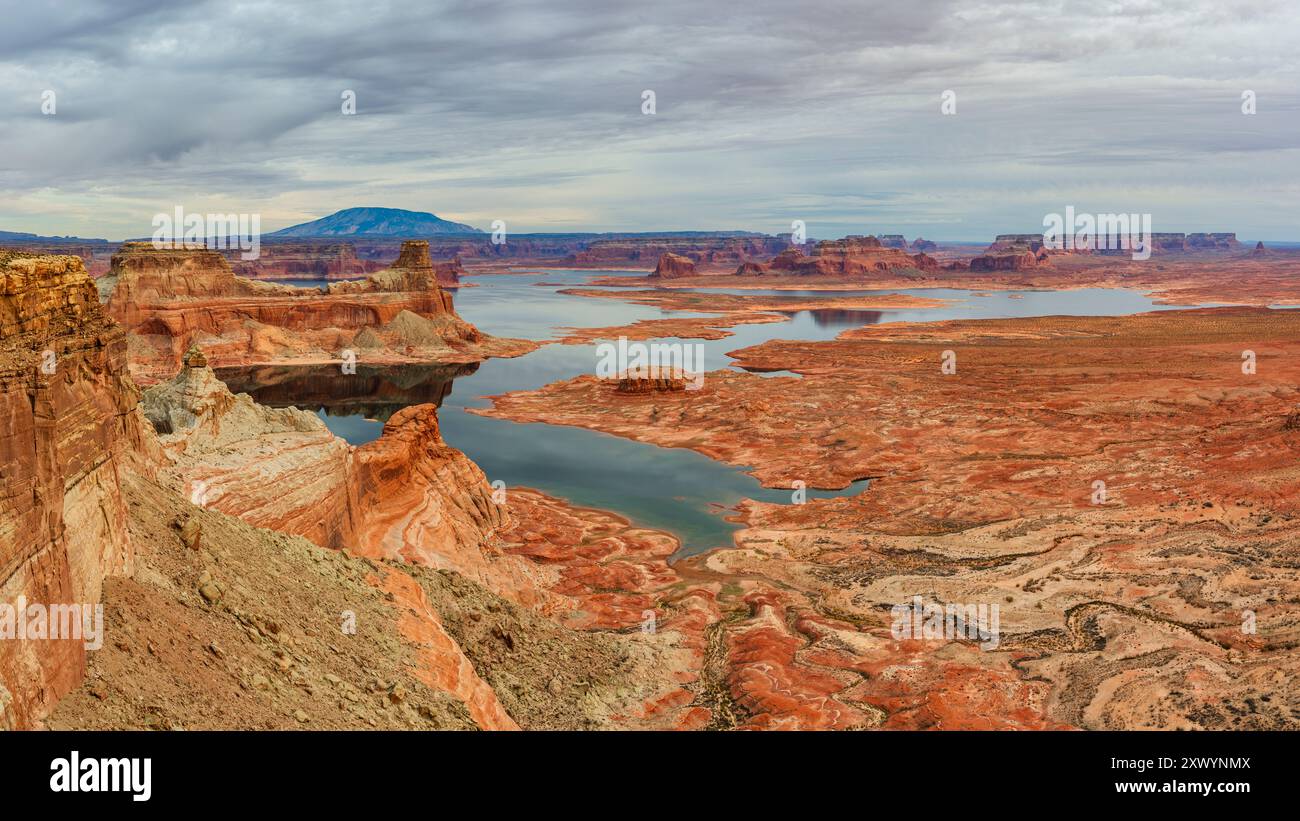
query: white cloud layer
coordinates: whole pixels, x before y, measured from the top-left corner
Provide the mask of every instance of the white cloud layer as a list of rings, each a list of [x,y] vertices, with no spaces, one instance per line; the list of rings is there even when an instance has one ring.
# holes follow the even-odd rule
[[[116,238],[149,234],[151,215],[182,205],[189,211],[260,212],[267,231],[354,205],[405,207],[484,227],[501,218],[517,231],[716,229],[788,230],[791,219],[804,219],[816,237],[870,231],[978,241],[998,232],[1040,230],[1043,214],[1071,205],[1085,212],[1151,212],[1156,230],[1236,230],[1243,238],[1300,239],[1300,92],[1300,4],[1287,0],[1248,2],[788,2],[479,1],[426,4],[370,2],[1,2],[0,32],[0,229]],[[356,90],[358,115],[341,115],[342,90]],[[957,114],[939,113],[944,89],[957,92]],[[657,114],[641,114],[642,90],[656,91]],[[41,94],[56,91],[57,114],[41,114]],[[1241,94],[1255,91],[1257,114],[1241,114]]]

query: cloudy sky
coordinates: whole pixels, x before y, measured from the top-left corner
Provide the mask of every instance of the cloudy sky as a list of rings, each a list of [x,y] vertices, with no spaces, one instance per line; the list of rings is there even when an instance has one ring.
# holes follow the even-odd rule
[[[1043,216],[1072,205],[1081,212],[1151,212],[1154,230],[1236,230],[1243,239],[1300,239],[1300,4],[1294,0],[1095,2],[843,2],[839,0],[583,0],[436,2],[155,2],[151,0],[0,1],[0,230],[115,238],[150,234],[153,214],[174,210],[260,213],[268,231],[353,206],[409,207],[485,228],[502,218],[513,232],[702,229],[786,231],[800,218],[817,237],[869,232],[979,241],[1000,232],[1041,231]],[[356,92],[356,115],[342,114],[342,93]],[[1256,115],[1241,113],[1246,90],[1255,92]],[[642,113],[644,90],[655,92],[655,114]],[[956,114],[940,111],[946,90],[955,93]],[[54,91],[55,114],[41,112],[45,91]]]

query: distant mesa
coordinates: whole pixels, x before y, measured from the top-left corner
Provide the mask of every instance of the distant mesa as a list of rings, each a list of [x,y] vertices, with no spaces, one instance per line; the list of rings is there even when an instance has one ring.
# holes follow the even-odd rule
[[[313,237],[389,237],[398,238],[456,234],[483,234],[484,232],[471,226],[442,219],[431,213],[388,208],[359,207],[341,210],[321,219],[289,227],[266,235],[270,237],[300,238]]]
[[[971,271],[983,272],[1002,271],[1015,271],[1026,270],[1048,262],[1049,258],[1046,249],[1040,247],[1035,251],[1028,248],[1012,249],[989,253],[972,259],[969,266]]]
[[[687,258],[696,266],[730,269],[745,262],[771,258],[789,245],[789,238],[750,234],[738,235],[734,232],[683,232],[679,234],[644,234],[592,239],[582,248],[574,250],[563,260],[566,266],[599,268],[648,267],[651,260],[660,260],[665,253]]]
[[[107,244],[108,240],[97,238],[84,238],[73,236],[44,236],[31,233],[6,231],[0,230],[0,244],[18,244],[27,245],[32,244],[53,245],[76,244]]]
[[[811,255],[804,255],[800,247],[792,247],[780,252],[768,263],[747,262],[739,266],[735,272],[737,276],[772,274],[815,275],[861,275],[876,272],[900,270],[935,271],[939,266],[935,260],[924,253],[912,254],[907,253],[905,240],[901,246],[886,247],[879,237],[852,235],[838,240],[825,240],[817,243]]]
[[[1205,233],[1153,232],[1148,239],[1152,252],[1157,254],[1229,250],[1235,250],[1241,247],[1234,232]],[[1111,255],[1127,255],[1132,252],[1128,236],[1098,233],[1075,240],[1083,247],[1047,248],[1051,254],[1072,253]],[[1042,233],[1027,234],[999,234],[986,250],[986,255],[1001,256],[1008,254],[1019,255],[1026,251],[1037,253],[1046,247]]]
[[[911,250],[918,252],[930,252],[938,250],[938,246],[935,242],[918,237],[911,245]]]

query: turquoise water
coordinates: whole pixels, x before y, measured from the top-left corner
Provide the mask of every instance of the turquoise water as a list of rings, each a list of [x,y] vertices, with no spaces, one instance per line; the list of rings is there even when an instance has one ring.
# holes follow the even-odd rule
[[[466,413],[466,408],[490,406],[486,396],[531,389],[596,371],[596,345],[547,345],[520,358],[488,360],[476,368],[405,367],[395,374],[363,367],[349,383],[335,369],[245,369],[221,374],[263,403],[279,406],[292,404],[316,411],[336,434],[357,445],[378,438],[391,411],[406,404],[437,402],[443,437],[481,466],[490,481],[533,487],[577,504],[616,511],[639,525],[670,531],[681,539],[683,556],[730,544],[737,526],[724,517],[743,498],[790,504],[792,490],[764,488],[741,468],[728,466],[690,450],[655,446],[580,428],[539,423],[523,424]],[[789,312],[790,322],[736,326],[732,336],[722,340],[685,340],[702,347],[706,371],[733,366],[726,353],[771,339],[831,340],[846,328],[883,322],[1052,315],[1111,315],[1163,309],[1136,292],[1100,289],[1061,291],[992,292],[987,298],[952,289],[919,289],[907,291],[834,292],[833,296],[899,293],[954,300],[940,308],[879,311],[811,310]],[[545,340],[564,335],[561,328],[618,326],[644,319],[695,315],[607,299],[594,299],[557,293],[611,272],[548,270],[536,274],[474,277],[474,287],[457,290],[455,308],[462,317],[491,335]],[[865,480],[838,491],[807,490],[808,498],[854,495],[866,489]],[[827,292],[737,290],[733,293],[826,296]],[[729,293],[724,289],[690,289],[702,292]]]

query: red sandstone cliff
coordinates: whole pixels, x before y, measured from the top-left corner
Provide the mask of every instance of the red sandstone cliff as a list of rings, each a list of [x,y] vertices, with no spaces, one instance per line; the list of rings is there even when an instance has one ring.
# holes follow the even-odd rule
[[[672,254],[687,258],[697,266],[722,266],[733,267],[744,262],[766,260],[789,246],[788,237],[657,236],[653,237],[630,237],[594,240],[584,249],[576,251],[565,259],[565,264],[577,267],[609,268],[626,267],[648,267],[651,261],[660,259],[664,254]]]
[[[102,315],[94,285],[79,257],[17,257],[0,255],[0,469],[0,603],[15,606],[21,596],[30,604],[92,604],[100,602],[101,583],[106,575],[130,569],[134,553],[125,529],[125,512],[117,477],[143,433],[135,410],[137,394],[126,375],[126,341],[123,331]],[[9,635],[0,641],[0,727],[29,727],[37,724],[55,703],[79,682],[87,662],[82,640],[28,640]]]
[[[215,251],[157,249],[147,243],[125,243],[114,257],[108,284],[107,311],[130,332],[132,375],[146,383],[168,378],[179,369],[183,352],[197,344],[215,366],[259,364],[290,361],[310,362],[337,361],[349,350],[359,360],[371,362],[416,361],[455,363],[475,362],[492,355],[513,356],[531,349],[532,343],[492,338],[456,316],[451,295],[437,281],[449,273],[430,264],[425,243],[407,243],[397,265],[361,280],[335,283],[324,290],[298,288],[236,277],[225,258]]]
[[[1034,268],[1048,261],[1048,256],[1045,250],[1041,249],[1036,252],[1027,249],[1018,251],[1010,251],[999,253],[989,253],[972,259],[969,265],[969,270],[979,272],[1002,271],[1019,271]]]
[[[690,258],[671,253],[665,253],[660,257],[652,276],[660,278],[676,278],[693,276],[695,272],[695,264]]]
[[[850,236],[843,239],[818,242],[811,256],[807,256],[797,247],[784,250],[766,264],[747,263],[737,268],[736,275],[783,274],[827,276],[859,276],[879,272],[911,269],[926,272],[938,270],[938,262],[924,253],[908,254],[902,247],[885,247],[877,237]]]
[[[360,259],[353,243],[262,243],[257,260],[243,260],[239,253],[228,253],[226,257],[237,275],[253,279],[269,280],[288,279],[320,279],[333,280],[359,278],[387,267],[376,259]]]
[[[484,546],[507,522],[506,507],[493,501],[487,478],[470,459],[442,441],[434,405],[419,405],[399,410],[386,424],[381,438],[356,448],[333,435],[316,415],[293,408],[273,409],[258,405],[247,394],[233,395],[193,351],[177,378],[144,391],[143,411],[158,430],[167,459],[159,474],[179,493],[258,526],[307,537],[321,546],[350,550],[369,557],[399,559],[459,572],[496,592],[533,607],[549,598],[536,582],[534,568],[519,560],[496,560]]]
[[[441,440],[433,406],[415,406],[393,414],[380,440],[357,449],[331,436],[315,416],[292,409],[275,411],[229,393],[193,348],[179,377],[139,396],[126,373],[126,334],[105,316],[81,261],[72,257],[0,258],[0,480],[0,604],[106,604],[105,642],[94,654],[77,641],[0,640],[0,727],[106,728],[481,727],[699,726],[702,719],[682,686],[699,666],[699,604],[664,618],[663,636],[615,635],[605,630],[638,625],[654,591],[680,581],[664,562],[676,540],[524,491],[516,492],[530,528],[511,530],[507,508],[493,500],[481,470]],[[356,635],[334,633],[340,613],[355,613]],[[570,629],[542,612],[594,631]],[[193,283],[210,289],[200,269]],[[400,564],[403,558],[442,572]]]

